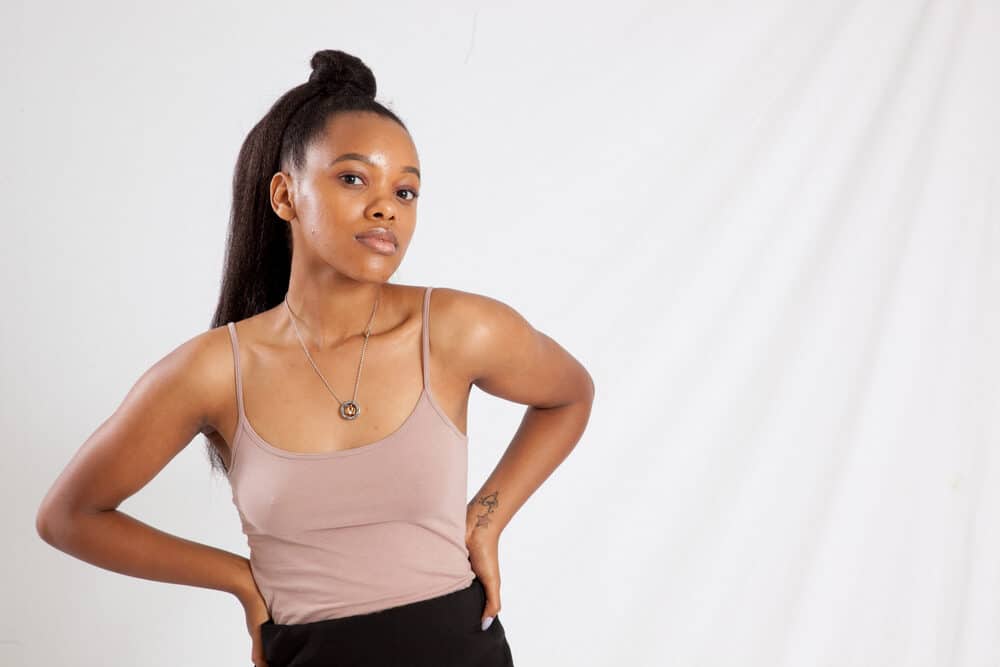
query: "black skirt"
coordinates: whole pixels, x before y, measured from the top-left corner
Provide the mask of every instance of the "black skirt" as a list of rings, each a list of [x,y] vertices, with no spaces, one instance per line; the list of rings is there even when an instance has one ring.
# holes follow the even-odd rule
[[[477,576],[467,588],[440,596],[369,613],[301,624],[283,625],[268,620],[260,626],[263,653],[270,667],[513,667],[512,655],[498,614],[487,630],[481,630],[481,619],[486,600],[485,589]]]

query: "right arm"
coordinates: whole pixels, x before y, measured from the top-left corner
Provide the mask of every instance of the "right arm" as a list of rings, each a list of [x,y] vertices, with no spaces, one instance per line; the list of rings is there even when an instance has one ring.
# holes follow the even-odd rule
[[[205,332],[174,349],[141,375],[119,406],[82,445],[48,491],[37,512],[36,528],[43,541],[77,558],[108,570],[135,577],[230,592],[243,603],[258,595],[246,557],[165,533],[118,510],[118,505],[141,489],[198,434],[214,431],[220,415],[233,408],[225,392],[235,392],[231,350],[225,328]]]

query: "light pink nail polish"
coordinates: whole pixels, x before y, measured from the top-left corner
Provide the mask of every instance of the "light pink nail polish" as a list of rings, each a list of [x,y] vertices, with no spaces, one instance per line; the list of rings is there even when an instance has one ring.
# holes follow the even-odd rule
[[[484,631],[489,628],[492,623],[494,619],[494,617],[492,616],[488,616],[483,620],[481,629]]]

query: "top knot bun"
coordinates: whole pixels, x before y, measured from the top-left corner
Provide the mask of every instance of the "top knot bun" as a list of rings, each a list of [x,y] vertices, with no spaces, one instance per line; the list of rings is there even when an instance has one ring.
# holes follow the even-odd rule
[[[312,57],[310,62],[312,70],[308,81],[347,94],[358,95],[363,97],[374,98],[376,93],[376,83],[373,71],[358,58],[343,51],[327,49],[316,52]]]

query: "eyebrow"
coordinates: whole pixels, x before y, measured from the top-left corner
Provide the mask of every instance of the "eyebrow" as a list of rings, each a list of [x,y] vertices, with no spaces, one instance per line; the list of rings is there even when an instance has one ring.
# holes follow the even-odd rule
[[[345,153],[332,160],[328,165],[328,167],[338,162],[346,160],[355,160],[360,161],[373,167],[376,167],[375,163],[366,156],[358,153]],[[404,166],[401,171],[414,173],[420,179],[420,173],[419,169],[413,166]]]

